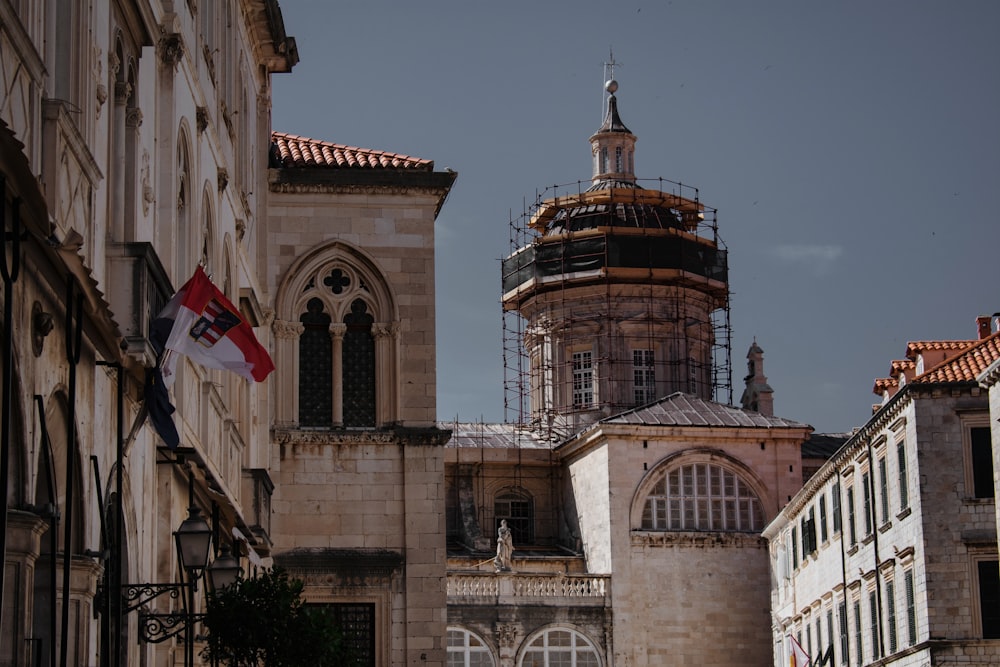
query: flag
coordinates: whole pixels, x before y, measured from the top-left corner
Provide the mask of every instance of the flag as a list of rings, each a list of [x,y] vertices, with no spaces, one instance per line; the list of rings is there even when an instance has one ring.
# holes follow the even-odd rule
[[[798,642],[793,636],[788,636],[789,642],[790,667],[806,667],[810,664],[811,660],[810,656],[804,651]]]
[[[154,428],[166,445],[171,449],[176,449],[179,444],[180,438],[172,417],[175,409],[171,403],[159,367],[146,368],[144,397],[146,413]]]
[[[184,355],[206,367],[232,371],[249,380],[260,382],[275,368],[270,356],[257,340],[249,324],[242,318],[237,309],[211,282],[199,265],[192,277],[171,299],[152,325],[151,339],[155,345]],[[169,358],[161,363],[164,383],[169,386],[173,383],[175,358]]]

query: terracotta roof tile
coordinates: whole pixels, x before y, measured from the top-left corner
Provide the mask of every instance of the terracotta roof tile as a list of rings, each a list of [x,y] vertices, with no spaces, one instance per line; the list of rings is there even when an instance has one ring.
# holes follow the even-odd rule
[[[898,387],[900,382],[895,378],[879,378],[874,381],[873,393],[881,396],[884,391]]]
[[[317,140],[286,133],[272,132],[271,165],[289,168],[364,169],[408,170],[432,172],[434,168],[433,161],[395,153],[361,148]]]
[[[907,359],[916,360],[918,356],[921,352],[926,350],[943,351],[959,351],[963,350],[977,342],[974,340],[949,340],[945,341],[912,341],[907,343],[906,354]]]
[[[978,375],[982,373],[990,364],[1000,358],[1000,331],[984,339],[977,341],[945,341],[944,343],[967,342],[967,348],[959,354],[940,363],[913,379],[912,382],[925,384],[934,383],[965,382],[975,382]]]
[[[916,363],[911,360],[893,360],[891,363],[890,377],[897,378],[900,372],[916,368]]]

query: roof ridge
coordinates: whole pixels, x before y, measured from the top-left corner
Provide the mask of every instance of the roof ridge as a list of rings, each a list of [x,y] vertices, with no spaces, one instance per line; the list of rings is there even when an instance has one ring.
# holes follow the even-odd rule
[[[366,168],[377,169],[401,169],[433,171],[434,161],[402,153],[381,149],[365,148],[273,130],[271,134],[274,156],[281,165],[288,167]]]
[[[910,382],[915,383],[927,384],[935,382],[958,382],[975,381],[975,372],[971,378],[955,379],[942,378],[938,379],[932,379],[931,375],[938,375],[944,370],[957,364],[961,364],[962,360],[967,359],[978,351],[993,344],[994,350],[986,366],[1000,357],[1000,346],[995,345],[1000,339],[1000,332],[996,332],[982,339],[970,341],[970,345],[960,350],[954,355],[950,356],[913,378]],[[960,373],[953,373],[956,377]]]

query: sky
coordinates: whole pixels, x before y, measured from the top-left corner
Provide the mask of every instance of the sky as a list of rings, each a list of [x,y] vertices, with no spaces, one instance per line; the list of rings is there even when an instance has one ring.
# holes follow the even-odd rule
[[[775,415],[810,424],[819,432],[843,432],[865,424],[878,397],[871,393],[874,378],[887,376],[891,359],[902,358],[908,340],[975,338],[975,317],[1000,311],[996,263],[1000,234],[1000,2],[899,0],[818,2],[804,0],[542,1],[368,1],[282,0],[285,30],[296,39],[301,60],[291,74],[274,75],[272,127],[277,131],[434,160],[436,170],[454,169],[459,176],[436,222],[438,417],[444,421],[504,421],[503,366],[499,259],[510,252],[510,224],[544,188],[591,178],[590,135],[601,125],[605,62],[614,51],[620,117],[637,137],[635,172],[640,179],[660,177],[699,188],[701,201],[718,210],[719,234],[729,251],[733,382],[741,386],[746,352],[755,338],[765,353],[764,369],[774,392]]]

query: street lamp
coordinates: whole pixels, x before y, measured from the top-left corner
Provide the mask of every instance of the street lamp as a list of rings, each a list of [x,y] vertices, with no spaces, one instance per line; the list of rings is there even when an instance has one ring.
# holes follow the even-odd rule
[[[240,573],[239,560],[230,554],[227,545],[213,564],[208,565],[213,530],[201,515],[200,509],[192,504],[188,510],[188,516],[174,533],[177,552],[182,575],[180,582],[163,584],[124,584],[121,593],[126,613],[144,606],[161,595],[168,594],[171,599],[180,599],[183,605],[180,610],[164,613],[140,612],[140,635],[143,640],[150,643],[160,643],[180,634],[184,634],[184,665],[190,667],[194,666],[194,624],[204,619],[204,614],[194,614],[195,596],[199,579],[207,572],[211,587],[217,590],[236,581]]]

